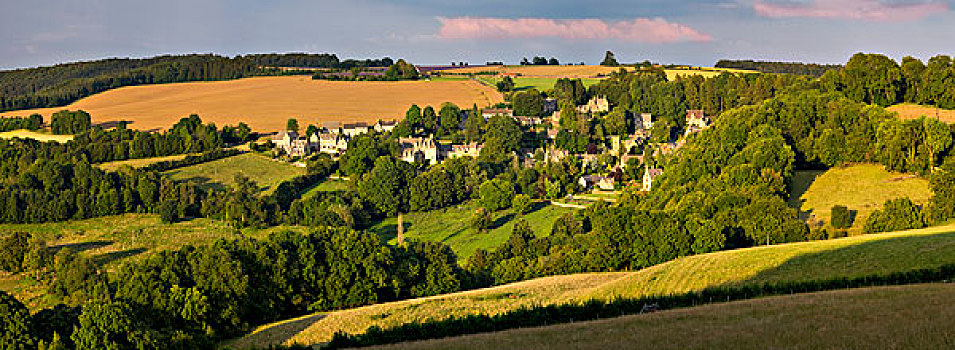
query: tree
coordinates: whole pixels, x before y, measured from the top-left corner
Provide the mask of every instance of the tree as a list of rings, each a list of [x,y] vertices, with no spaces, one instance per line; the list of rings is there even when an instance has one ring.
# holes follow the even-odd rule
[[[442,104],[438,113],[439,117],[440,130],[442,135],[448,135],[458,130],[461,122],[461,109],[453,103],[450,102],[446,102]]]
[[[904,197],[886,201],[881,210],[877,210],[871,213],[864,226],[863,231],[867,233],[888,232],[925,227],[925,221],[920,209],[909,199]]]
[[[5,237],[0,242],[0,270],[16,273],[23,271],[23,262],[25,257],[29,250],[30,234],[22,232],[15,232]]]
[[[289,131],[298,132],[299,130],[299,124],[297,119],[293,118],[289,118],[287,121],[286,130]]]
[[[631,119],[629,118],[626,109],[618,106],[613,109],[605,118],[605,127],[607,132],[612,135],[627,135],[629,128],[628,123]]]
[[[615,56],[610,50],[606,51],[605,56],[601,63],[602,66],[619,66],[619,64],[615,57]]]
[[[846,206],[840,205],[836,205],[831,208],[831,216],[830,222],[833,228],[842,229],[846,229],[852,226],[852,217],[851,213]]]
[[[179,216],[178,203],[172,200],[166,200],[161,203],[159,207],[158,211],[160,218],[163,223],[174,223],[179,220]]]
[[[513,113],[517,116],[541,116],[543,113],[544,99],[538,90],[534,89],[530,89],[522,92],[515,93],[512,99],[514,108]]]
[[[514,196],[513,200],[511,205],[515,213],[519,215],[523,215],[527,213],[530,209],[531,204],[532,202],[530,196],[523,194],[519,194]]]
[[[496,87],[499,92],[509,92],[513,91],[515,87],[515,83],[511,77],[509,76],[504,76],[501,81],[497,82]]]
[[[368,174],[364,175],[358,186],[358,192],[361,197],[374,205],[377,211],[389,216],[395,215],[400,211],[406,213],[409,209],[409,188],[415,175],[414,165],[390,156],[382,156],[375,160],[374,168]]]
[[[487,131],[484,137],[486,143],[491,143],[493,139],[499,142],[503,152],[508,153],[518,150],[523,136],[523,131],[513,118],[501,115],[491,117],[486,126]]]
[[[497,178],[485,182],[480,186],[478,191],[480,195],[479,205],[491,212],[503,209],[507,209],[511,204],[514,197],[514,187],[512,183],[506,180]]]
[[[36,340],[35,336],[31,331],[30,311],[17,299],[3,291],[0,291],[0,343],[3,349],[32,349],[36,348]]]
[[[471,227],[479,232],[483,232],[489,228],[492,222],[491,213],[484,208],[477,208],[472,214],[470,221]]]
[[[144,334],[138,331],[132,319],[132,313],[127,306],[120,303],[91,303],[84,306],[79,318],[79,324],[76,328],[71,338],[78,349],[101,349],[116,350],[137,348],[137,344],[148,343],[150,339],[139,338]]]
[[[487,122],[480,113],[475,105],[468,113],[467,119],[465,122],[465,138],[467,142],[478,142],[482,140],[483,136],[483,131]]]

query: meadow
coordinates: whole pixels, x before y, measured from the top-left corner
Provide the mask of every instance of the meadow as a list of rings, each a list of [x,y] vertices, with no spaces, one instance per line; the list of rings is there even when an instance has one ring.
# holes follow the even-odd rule
[[[864,288],[770,297],[716,304],[601,320],[513,330],[391,345],[389,349],[629,349],[635,344],[648,349],[784,349],[790,348],[829,349],[901,348],[922,349],[955,347],[955,333],[950,332],[955,324],[947,315],[955,314],[955,304],[949,302],[955,295],[955,284],[931,284]]]
[[[272,160],[263,156],[252,153],[246,153],[238,155],[191,166],[174,169],[163,173],[175,180],[190,181],[197,183],[200,187],[208,189],[224,189],[233,184],[235,176],[241,174],[254,181],[263,193],[271,193],[280,182],[305,174],[305,168],[297,167],[284,162]]]
[[[277,227],[261,230],[252,229],[236,230],[223,221],[203,218],[198,218],[171,224],[163,224],[157,215],[149,214],[123,214],[76,221],[35,224],[0,224],[0,232],[26,232],[43,239],[54,249],[71,248],[91,257],[108,272],[115,272],[124,262],[137,260],[163,250],[176,249],[185,245],[208,243],[220,238],[237,238],[243,236],[259,238],[267,237],[271,233],[290,229],[295,230],[303,230],[295,227]],[[45,286],[23,275],[1,274],[0,279],[0,290],[11,292],[18,298],[33,309],[52,306],[58,302],[56,297],[45,292]]]
[[[0,132],[0,138],[7,139],[15,138],[34,139],[42,142],[53,141],[64,143],[73,139],[73,135],[56,135],[48,133],[28,130],[11,130],[13,131]]]
[[[4,116],[40,113],[48,120],[52,113],[65,109],[75,110],[81,109],[91,113],[94,123],[123,120],[132,121],[129,127],[141,130],[164,129],[190,114],[198,114],[205,121],[220,125],[246,123],[255,130],[264,132],[284,130],[288,118],[297,117],[301,125],[315,124],[320,126],[324,122],[374,122],[380,119],[395,119],[402,116],[411,104],[439,106],[443,102],[452,102],[464,107],[492,105],[503,101],[503,97],[494,89],[469,80],[445,81],[360,82],[313,80],[307,76],[280,76],[276,77],[258,77],[227,81],[180,83],[123,87],[91,96],[64,107],[5,112],[0,114]]]
[[[942,121],[948,123],[955,123],[955,110],[950,110],[942,109],[930,106],[925,106],[914,104],[907,104],[900,104],[888,107],[887,110],[898,113],[901,119],[906,120],[917,119],[923,116],[930,118],[937,118]]]
[[[159,157],[144,158],[132,159],[117,161],[101,163],[96,164],[97,167],[106,171],[115,171],[125,165],[135,168],[144,167],[156,163],[164,161],[171,161],[180,160],[190,155],[196,155],[194,154],[178,154],[180,155],[175,155]]]
[[[828,224],[832,205],[845,205],[856,215],[853,224],[849,231],[851,235],[860,233],[869,215],[875,210],[880,209],[886,200],[902,197],[907,197],[917,204],[925,204],[932,194],[927,180],[912,175],[886,171],[883,166],[875,164],[857,164],[844,167],[831,168],[827,171],[797,171],[794,176],[790,201],[791,206],[798,209],[810,223],[822,221]]]
[[[313,197],[319,193],[324,192],[331,192],[344,191],[348,190],[348,182],[344,180],[332,179],[327,179],[319,183],[304,191],[301,196],[302,199],[307,199]]]
[[[450,246],[455,252],[462,263],[478,249],[491,250],[503,244],[511,234],[514,225],[520,218],[508,211],[495,212],[493,227],[486,232],[480,233],[470,227],[470,219],[477,206],[471,203],[432,211],[405,214],[403,218],[406,239],[441,242]],[[553,222],[563,214],[572,212],[575,210],[549,205],[541,202],[536,204],[536,210],[524,215],[535,235],[540,237],[549,235]],[[385,241],[393,244],[397,242],[397,217],[392,217],[378,223],[369,229],[380,236]]]
[[[721,285],[743,285],[782,281],[808,281],[840,277],[854,277],[935,267],[955,262],[955,225],[924,229],[820,241],[758,247],[690,256],[634,272],[593,273],[548,277],[495,287],[319,314],[263,326],[248,336],[229,343],[239,348],[280,343],[316,344],[327,342],[337,330],[353,333],[363,332],[370,326],[388,327],[410,322],[476,314],[496,314],[524,307],[620,297],[635,297],[688,292]]]

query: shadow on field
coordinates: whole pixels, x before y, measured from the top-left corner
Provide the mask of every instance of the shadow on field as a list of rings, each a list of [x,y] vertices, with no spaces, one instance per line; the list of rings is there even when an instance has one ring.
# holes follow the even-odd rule
[[[494,220],[490,226],[489,229],[497,229],[511,221],[515,216],[513,213],[508,213]]]
[[[799,282],[823,280],[838,278],[850,278],[871,275],[883,275],[891,273],[936,267],[947,264],[955,263],[955,232],[938,234],[899,237],[868,242],[830,250],[796,256],[773,268],[765,270],[746,280],[728,283],[724,286],[734,286],[772,282]]]
[[[238,349],[249,348],[258,348],[276,344],[283,344],[295,336],[326,316],[325,314],[314,314],[275,325],[269,327],[248,335],[232,343],[229,347]]]
[[[396,222],[396,224],[386,225],[376,228],[371,228],[368,230],[374,233],[380,238],[383,243],[385,243],[397,237],[398,226]],[[405,234],[409,231],[412,226],[412,223],[406,221],[403,224]]]
[[[788,202],[791,207],[798,209],[800,209],[799,213],[801,220],[806,220],[812,215],[812,211],[805,211],[801,210],[806,201],[801,198],[808,190],[818,177],[826,172],[823,170],[802,170],[800,171],[796,171],[792,179],[789,190],[790,198]]]
[[[96,264],[101,266],[106,265],[114,261],[130,257],[146,252],[146,249],[142,248],[134,248],[134,249],[112,252],[107,253],[94,256],[93,260]]]
[[[83,251],[97,249],[111,245],[115,242],[112,241],[99,240],[97,241],[93,241],[77,243],[63,244],[50,247],[54,254],[55,253],[62,249],[68,248],[76,252],[81,252]]]

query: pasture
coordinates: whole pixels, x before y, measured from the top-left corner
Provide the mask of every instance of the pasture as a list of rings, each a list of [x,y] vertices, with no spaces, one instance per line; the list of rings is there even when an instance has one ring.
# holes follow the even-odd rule
[[[134,168],[144,167],[152,164],[164,161],[171,161],[180,160],[190,155],[196,155],[194,154],[178,154],[180,155],[175,155],[159,157],[132,159],[117,161],[94,164],[99,168],[106,171],[115,171],[122,166],[127,165]]]
[[[389,327],[410,322],[476,314],[496,314],[524,307],[619,297],[635,297],[687,292],[722,285],[738,285],[782,281],[807,281],[840,277],[853,277],[935,267],[955,262],[955,225],[923,229],[852,237],[825,241],[806,242],[741,249],[686,257],[635,272],[591,273],[548,277],[489,288],[424,298],[375,305],[314,315],[310,317],[263,326],[252,334],[229,344],[239,348],[280,343],[316,344],[326,342],[339,330],[352,333],[364,332],[370,326]]]
[[[914,104],[898,104],[887,108],[887,110],[898,113],[900,118],[904,120],[918,119],[923,116],[934,119],[937,118],[942,121],[948,123],[955,123],[955,110],[950,110],[942,109],[930,106],[925,106]]]
[[[124,214],[76,221],[35,224],[0,224],[0,232],[27,232],[43,239],[54,249],[69,247],[91,257],[108,272],[115,272],[124,262],[137,260],[160,251],[176,249],[185,245],[209,243],[217,239],[245,237],[265,238],[271,233],[289,229],[300,230],[293,227],[275,227],[263,230],[247,229],[240,231],[233,228],[223,221],[201,218],[170,224],[163,224],[157,215],[149,214]],[[54,296],[45,293],[45,287],[23,275],[14,275],[2,274],[0,278],[0,290],[11,292],[32,309],[53,306],[57,301]]]
[[[196,182],[201,188],[220,190],[232,185],[236,175],[244,175],[256,183],[262,193],[271,193],[280,182],[305,174],[305,168],[297,167],[284,162],[277,161],[252,153],[247,153],[190,166],[170,170],[164,173],[176,180]]]
[[[348,182],[344,180],[334,179],[327,179],[319,183],[304,191],[300,198],[305,199],[313,197],[319,193],[324,192],[331,192],[344,191],[348,190]]]
[[[48,133],[26,130],[20,129],[22,130],[15,130],[4,132],[0,132],[0,138],[7,139],[15,138],[34,139],[42,142],[55,141],[61,143],[67,142],[73,139],[73,135],[56,135]]]
[[[439,106],[443,102],[453,102],[463,107],[492,105],[503,101],[503,97],[494,89],[469,80],[446,81],[359,82],[314,80],[306,76],[280,76],[276,77],[258,77],[227,81],[180,83],[123,87],[87,97],[65,107],[5,112],[0,115],[26,115],[36,112],[48,119],[52,113],[65,109],[75,110],[81,109],[91,113],[94,123],[124,120],[131,121],[130,128],[145,130],[169,128],[182,117],[197,113],[205,122],[213,122],[220,126],[244,122],[257,131],[266,132],[284,130],[288,118],[297,117],[302,126],[332,121],[345,122],[374,122],[380,119],[394,119],[402,117],[411,104]]]
[[[947,315],[955,314],[955,305],[947,301],[955,296],[955,284],[923,284],[916,285],[864,288],[770,297],[716,304],[601,320],[513,330],[391,345],[390,349],[626,349],[636,344],[649,349],[763,349],[796,348],[816,349],[891,348],[932,349],[955,347],[955,333],[950,332],[955,324]]]
[[[470,219],[477,206],[473,204],[464,204],[458,206],[430,211],[405,214],[403,218],[406,239],[441,242],[450,246],[454,251],[462,263],[478,249],[490,250],[499,247],[507,240],[519,218],[509,211],[495,212],[492,227],[483,234],[470,227]],[[531,228],[538,237],[549,235],[553,222],[563,214],[572,212],[575,210],[537,202],[536,210],[524,215],[523,219],[527,220]],[[397,218],[392,217],[378,223],[369,229],[390,243],[397,243]]]
[[[828,224],[832,205],[844,205],[856,214],[849,234],[860,233],[867,217],[875,210],[880,209],[886,200],[907,196],[917,204],[925,204],[932,194],[926,179],[911,175],[886,171],[883,166],[875,164],[858,164],[845,167],[833,168],[827,171],[797,171],[793,179],[793,186],[790,199],[790,206],[799,209],[802,214],[811,224],[820,220]]]

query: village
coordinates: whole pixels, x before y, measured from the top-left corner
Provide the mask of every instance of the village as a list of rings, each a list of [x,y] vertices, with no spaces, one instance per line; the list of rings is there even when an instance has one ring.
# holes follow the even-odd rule
[[[555,147],[561,116],[556,99],[546,98],[542,107],[548,117],[525,116],[515,115],[513,108],[484,108],[479,115],[486,121],[495,116],[504,116],[512,118],[527,131],[537,132],[546,136],[544,147],[535,149],[523,148],[515,154],[518,160],[531,167],[536,161],[557,162],[566,157],[575,157],[586,167],[602,157],[611,156],[617,161],[612,165],[590,171],[578,179],[579,188],[597,193],[615,193],[625,187],[634,187],[643,192],[649,192],[653,187],[654,180],[665,172],[659,159],[677,150],[685,143],[685,138],[710,126],[712,119],[701,110],[686,110],[683,136],[669,142],[649,143],[655,117],[649,113],[637,113],[631,115],[634,132],[626,136],[614,135],[607,137],[603,145],[594,151],[575,154]],[[305,157],[318,153],[328,154],[334,158],[345,152],[350,141],[357,136],[372,132],[377,133],[391,133],[398,124],[398,120],[379,119],[375,124],[326,122],[322,127],[307,134],[301,134],[294,130],[283,131],[271,136],[270,140],[278,154],[293,159]],[[438,164],[447,159],[463,157],[478,157],[484,147],[480,142],[455,143],[435,138],[432,133],[425,136],[397,138],[401,160],[411,163],[428,164]],[[611,110],[608,100],[603,97],[593,97],[584,105],[576,106],[577,114],[593,118],[607,113]],[[625,168],[637,163],[642,169],[642,178],[623,182],[620,175]],[[462,110],[460,126],[463,130],[468,114]]]

